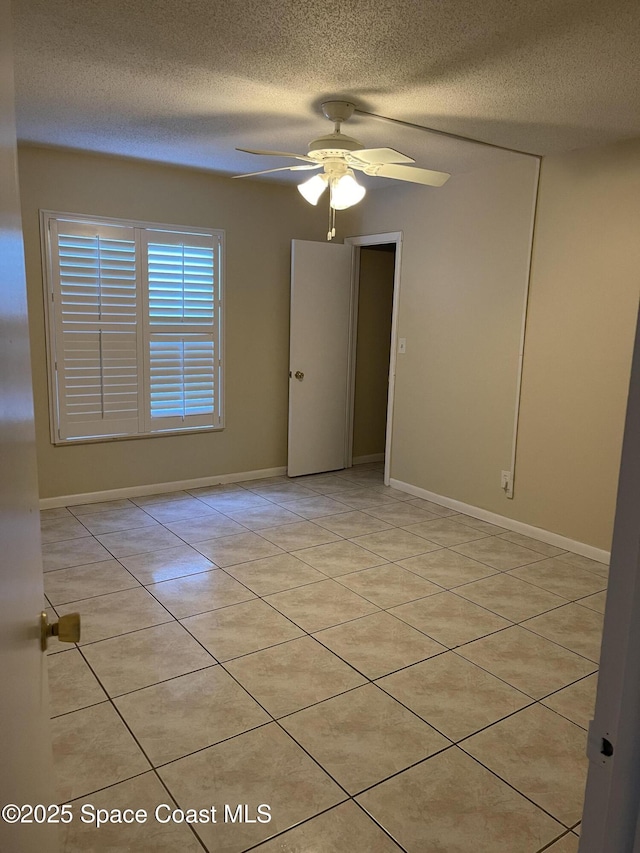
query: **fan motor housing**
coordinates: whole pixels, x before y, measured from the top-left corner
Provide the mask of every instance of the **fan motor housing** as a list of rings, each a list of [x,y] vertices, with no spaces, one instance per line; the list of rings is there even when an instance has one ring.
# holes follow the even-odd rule
[[[308,152],[309,156],[316,156],[320,155],[323,159],[326,157],[339,157],[345,152],[357,151],[363,149],[364,145],[359,141],[341,133],[333,133],[313,140],[309,145]]]

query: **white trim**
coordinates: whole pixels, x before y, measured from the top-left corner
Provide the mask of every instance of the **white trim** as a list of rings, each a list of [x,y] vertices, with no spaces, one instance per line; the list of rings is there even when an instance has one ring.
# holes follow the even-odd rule
[[[378,234],[349,237],[344,240],[345,244],[351,245],[355,257],[357,254],[357,263],[352,264],[352,293],[359,282],[355,280],[356,268],[359,272],[359,248],[368,246],[392,243],[396,244],[393,293],[390,351],[389,374],[386,423],[384,485],[390,485],[391,457],[397,351],[397,331],[399,314],[401,271],[401,263],[403,231],[396,231]],[[348,415],[350,426],[349,432],[352,432],[354,399],[354,382],[352,377],[350,387],[350,405],[348,405]],[[352,372],[355,361],[355,330],[352,336],[351,346],[352,350]],[[352,440],[350,440],[347,467],[354,462],[351,457],[352,449]],[[357,307],[352,317],[353,322],[357,322]]]
[[[526,281],[524,296],[519,347],[515,404],[509,487],[505,491],[506,497],[510,499],[514,498],[514,487],[516,468],[516,459],[521,399],[521,391],[528,310],[530,288],[531,282],[535,227],[537,219],[537,206],[539,194],[541,162],[539,158],[536,165],[535,184],[532,206]]]
[[[143,485],[72,495],[41,498],[38,504],[41,510],[45,509],[94,503],[125,498],[169,492],[244,481],[286,475],[286,466],[282,466],[268,469],[216,475],[188,480]]]
[[[352,465],[356,465],[379,462],[384,461],[385,457],[385,453],[377,453],[375,454],[365,455],[352,458]]]
[[[539,540],[546,543],[589,558],[599,562],[608,564],[611,553],[560,535],[498,514],[460,501],[433,493],[419,487],[391,478],[390,485],[394,488],[419,498],[433,502],[467,515],[480,519],[507,529]]]

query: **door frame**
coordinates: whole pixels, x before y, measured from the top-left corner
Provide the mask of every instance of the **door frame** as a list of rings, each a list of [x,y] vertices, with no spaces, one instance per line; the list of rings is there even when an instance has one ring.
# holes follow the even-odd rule
[[[403,233],[399,231],[391,232],[357,236],[345,238],[344,243],[352,247],[352,259],[349,348],[347,396],[345,463],[346,468],[353,467],[353,437],[355,394],[355,375],[360,265],[360,248],[384,244],[395,244],[395,256],[389,364],[385,447],[384,484],[389,486],[391,470],[391,455],[396,366],[397,358],[397,334],[399,307]]]

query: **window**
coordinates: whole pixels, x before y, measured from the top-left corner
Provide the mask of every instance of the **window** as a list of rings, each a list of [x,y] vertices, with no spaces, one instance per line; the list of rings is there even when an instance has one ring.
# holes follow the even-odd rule
[[[58,443],[128,437],[222,428],[222,270],[223,232],[41,212],[47,293],[48,335],[52,441]]]

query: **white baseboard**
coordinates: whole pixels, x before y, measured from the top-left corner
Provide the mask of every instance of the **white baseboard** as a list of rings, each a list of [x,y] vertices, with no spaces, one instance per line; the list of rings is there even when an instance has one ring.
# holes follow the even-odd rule
[[[376,453],[378,454],[373,454],[355,457],[353,457],[352,462],[353,465],[372,463],[384,461],[385,457],[385,453]]]
[[[137,486],[80,494],[42,498],[39,502],[40,510],[45,509],[101,502],[139,496],[157,494],[165,492],[178,491],[228,483],[241,482],[254,479],[262,479],[286,474],[287,468],[283,466],[274,468],[228,474],[224,474],[195,479]]]
[[[570,551],[608,565],[610,558],[610,552],[570,539],[559,534],[554,533],[456,500],[430,492],[419,487],[391,478],[390,485],[394,488],[419,498],[433,502],[465,514],[533,538],[562,549]]]

